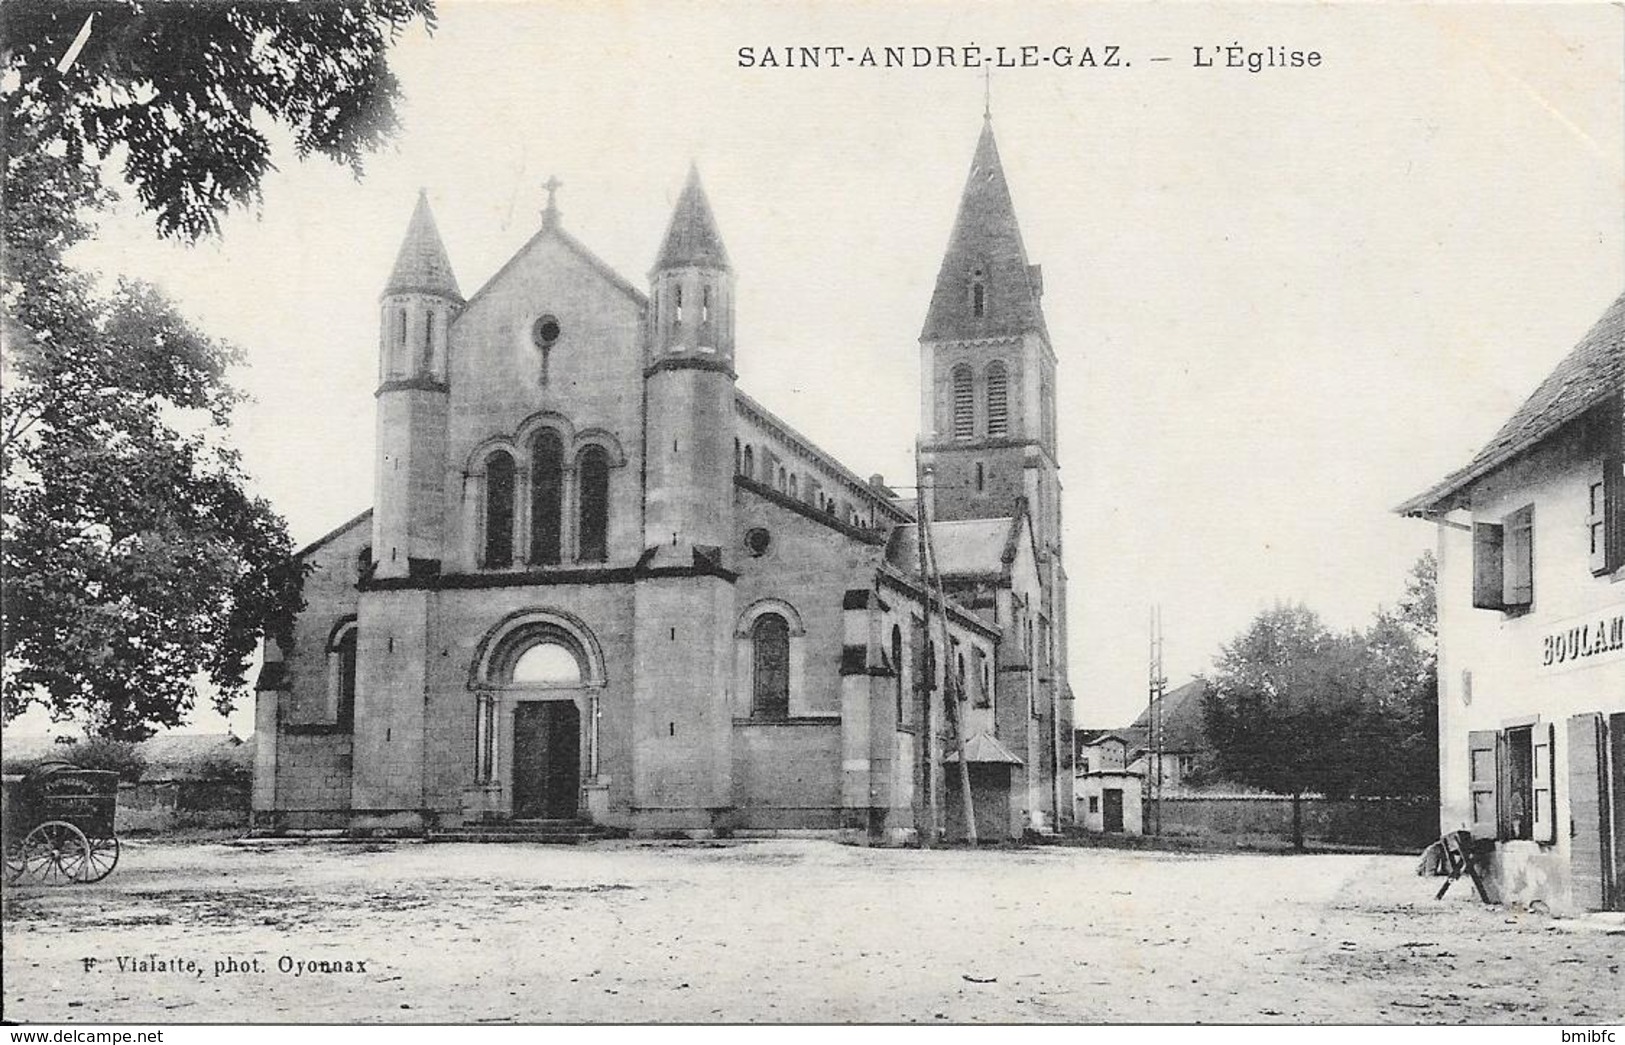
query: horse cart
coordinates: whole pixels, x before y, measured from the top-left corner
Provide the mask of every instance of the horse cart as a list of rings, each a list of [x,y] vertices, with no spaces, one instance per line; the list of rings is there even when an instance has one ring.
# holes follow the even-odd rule
[[[44,762],[24,775],[3,777],[3,811],[0,816],[4,847],[4,877],[7,884],[19,882],[48,885],[96,882],[106,877],[117,864],[120,846],[114,828],[119,781],[116,772],[82,769],[63,761]]]

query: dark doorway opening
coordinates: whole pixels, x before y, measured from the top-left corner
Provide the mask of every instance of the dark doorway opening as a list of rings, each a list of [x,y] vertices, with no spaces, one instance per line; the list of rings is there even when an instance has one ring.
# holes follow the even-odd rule
[[[580,725],[578,709],[572,700],[520,702],[514,710],[513,816],[520,819],[559,819],[577,817],[580,780]]]
[[[1103,806],[1103,828],[1105,832],[1114,833],[1124,833],[1124,814],[1123,789],[1108,788],[1102,790]]]

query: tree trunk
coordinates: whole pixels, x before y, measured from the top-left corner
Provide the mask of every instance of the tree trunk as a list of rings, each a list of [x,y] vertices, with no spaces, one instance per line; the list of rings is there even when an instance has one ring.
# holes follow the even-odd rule
[[[1293,843],[1295,850],[1300,851],[1305,850],[1302,817],[1302,792],[1294,792],[1292,801],[1293,819]]]

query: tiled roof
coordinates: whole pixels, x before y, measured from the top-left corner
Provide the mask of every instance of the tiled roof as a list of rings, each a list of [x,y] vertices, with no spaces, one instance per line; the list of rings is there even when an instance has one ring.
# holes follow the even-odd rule
[[[391,275],[383,291],[384,295],[407,292],[418,292],[442,295],[461,302],[462,296],[427,200],[426,192],[421,190]]]
[[[729,269],[729,261],[696,168],[691,167],[687,182],[676,206],[662,247],[654,266],[655,270],[694,266]]]
[[[1561,427],[1625,387],[1625,293],[1621,294],[1578,344],[1465,468],[1455,471],[1426,492],[1403,503],[1395,511],[1408,515],[1425,514],[1448,508],[1450,499],[1472,483],[1537,445]]]
[[[1035,266],[1030,267],[991,125],[988,121],[982,130],[921,335],[923,340],[970,340],[1046,331],[1040,305],[1041,283]],[[973,283],[982,282],[984,295],[982,314],[976,314],[972,292]]]
[[[1206,691],[1206,684],[1199,678],[1167,692],[1161,699],[1162,748],[1166,751],[1184,751],[1201,750],[1207,747],[1202,706],[1202,698]],[[1149,735],[1151,712],[1150,707],[1133,722],[1133,727]]]
[[[1019,523],[1019,516],[1002,518],[931,522],[930,528],[938,572],[947,577],[998,574],[1004,570],[1013,527]],[[909,574],[918,574],[918,541],[916,524],[904,524],[893,529],[887,552],[888,562]]]

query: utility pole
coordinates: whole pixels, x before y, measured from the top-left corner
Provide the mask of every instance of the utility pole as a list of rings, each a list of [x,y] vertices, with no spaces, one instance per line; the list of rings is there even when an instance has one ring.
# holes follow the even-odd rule
[[[1163,785],[1163,700],[1166,688],[1166,678],[1163,672],[1163,637],[1160,605],[1152,605],[1150,619],[1150,643],[1148,691],[1148,754],[1147,789],[1149,793],[1148,833],[1161,834],[1161,808]]]
[[[936,720],[933,680],[936,666],[933,658],[927,655],[930,649],[931,623],[928,587],[924,623],[920,635],[925,648],[915,652],[923,669],[915,682],[920,711],[916,719],[920,726],[916,759],[924,780],[920,781],[925,798],[924,803],[916,801],[916,845],[928,849],[934,847],[939,819],[939,798],[937,789]],[[923,587],[928,576],[928,552],[923,521],[928,513],[928,492],[925,482],[921,443],[916,441],[916,535],[918,571]]]
[[[959,782],[968,842],[973,845],[978,841],[968,763],[965,758],[964,735],[959,705],[961,694],[957,689],[945,597],[930,535],[930,507],[920,447],[917,442],[916,453],[917,483],[917,549],[920,574],[926,597],[926,635],[931,633],[933,611],[938,616],[943,680],[943,704],[949,717],[957,753]],[[928,792],[932,835],[938,822],[941,801],[936,784],[937,740],[935,701],[926,695],[926,744],[929,755]]]

